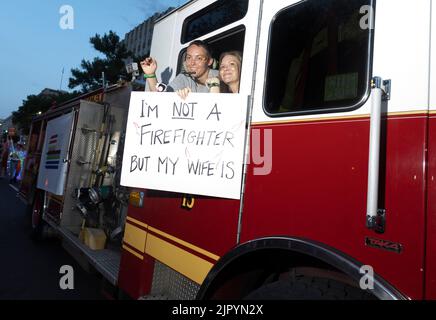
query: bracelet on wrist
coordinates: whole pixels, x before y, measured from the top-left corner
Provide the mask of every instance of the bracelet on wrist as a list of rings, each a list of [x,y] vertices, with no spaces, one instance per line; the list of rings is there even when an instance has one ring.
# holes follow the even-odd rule
[[[154,74],[145,74],[143,75],[144,79],[152,78],[156,78],[156,75]]]

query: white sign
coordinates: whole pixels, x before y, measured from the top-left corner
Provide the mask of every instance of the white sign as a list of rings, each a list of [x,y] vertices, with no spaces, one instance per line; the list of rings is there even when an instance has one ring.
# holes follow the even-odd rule
[[[37,188],[50,192],[57,195],[63,195],[68,165],[64,160],[67,158],[72,124],[73,122],[73,113],[70,113],[50,121],[47,124],[43,150],[39,170],[37,185]]]
[[[235,199],[240,199],[247,105],[247,96],[235,94],[190,93],[187,99],[183,100],[173,93],[132,92],[130,102],[121,179],[121,185],[142,188]]]

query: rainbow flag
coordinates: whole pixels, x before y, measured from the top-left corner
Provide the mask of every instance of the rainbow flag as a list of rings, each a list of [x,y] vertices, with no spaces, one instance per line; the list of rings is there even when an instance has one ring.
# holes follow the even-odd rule
[[[56,134],[57,135],[52,135],[49,140],[48,151],[46,155],[45,168],[48,169],[52,169],[56,170],[59,168],[60,158],[61,151],[58,145],[58,135]]]

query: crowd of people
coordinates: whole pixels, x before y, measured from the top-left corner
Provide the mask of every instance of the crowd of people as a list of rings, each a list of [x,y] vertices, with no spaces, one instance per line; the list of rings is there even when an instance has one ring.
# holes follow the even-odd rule
[[[25,151],[23,145],[19,143],[14,144],[12,139],[3,138],[1,144],[0,153],[1,157],[0,170],[0,178],[8,178],[11,183],[14,183],[21,179],[22,172],[23,162],[25,158]]]
[[[207,44],[199,39],[190,43],[187,49],[183,66],[183,71],[179,74],[170,82],[166,88],[166,92],[176,92],[182,99],[186,99],[190,92],[210,93],[238,93],[240,85],[240,77],[242,61],[242,54],[238,51],[230,51],[222,53],[219,59],[219,70],[211,69],[214,60]],[[156,59],[149,57],[140,63],[150,91],[161,91],[156,75],[157,65]]]

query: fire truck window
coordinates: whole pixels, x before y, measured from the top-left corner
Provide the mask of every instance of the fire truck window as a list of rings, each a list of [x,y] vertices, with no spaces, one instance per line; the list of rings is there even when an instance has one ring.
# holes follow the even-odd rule
[[[368,0],[328,0],[322,1],[310,0],[288,7],[277,14],[271,26],[266,77],[265,99],[264,104],[266,113],[272,116],[280,116],[332,112],[336,112],[340,109],[348,110],[356,109],[366,97],[369,90],[370,74],[370,47],[372,35],[369,17],[370,13],[368,5],[374,8],[372,1]]]
[[[248,7],[248,0],[218,0],[211,5],[192,15],[185,20],[183,25],[181,41],[182,44],[189,42],[195,39],[243,18],[246,15]]]
[[[213,67],[214,69],[218,69],[218,61],[221,54],[226,51],[238,51],[242,53],[244,52],[245,26],[241,25],[213,37],[204,40],[208,45],[211,51],[213,57],[216,61]],[[185,59],[187,47],[184,47],[179,54],[178,64],[177,71],[176,75],[184,71],[183,62]]]

